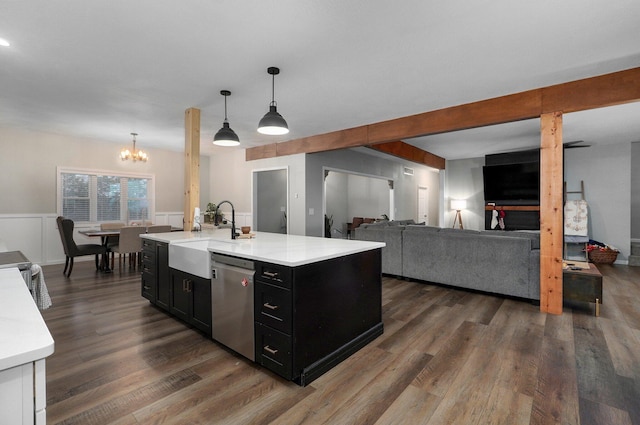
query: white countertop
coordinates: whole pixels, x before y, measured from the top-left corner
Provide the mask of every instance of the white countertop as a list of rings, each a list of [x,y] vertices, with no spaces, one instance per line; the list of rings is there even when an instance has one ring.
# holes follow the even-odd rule
[[[255,232],[255,238],[231,240],[230,229],[217,229],[219,230],[196,232],[179,232],[148,234],[141,236],[151,239],[172,244],[190,245],[196,249],[224,254],[293,267],[384,247],[385,243],[354,240],[303,236],[260,232]],[[201,242],[205,240],[209,243]]]
[[[0,370],[3,370],[44,358],[54,353],[54,341],[26,285],[18,268],[0,269]]]

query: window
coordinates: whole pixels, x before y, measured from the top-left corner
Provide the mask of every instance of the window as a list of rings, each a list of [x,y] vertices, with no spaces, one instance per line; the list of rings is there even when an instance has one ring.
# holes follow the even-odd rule
[[[73,169],[58,167],[58,185],[57,189],[58,197],[58,214],[78,222],[90,222],[121,221],[125,222],[151,220],[155,213],[154,202],[154,179],[153,175],[127,174],[89,170]]]

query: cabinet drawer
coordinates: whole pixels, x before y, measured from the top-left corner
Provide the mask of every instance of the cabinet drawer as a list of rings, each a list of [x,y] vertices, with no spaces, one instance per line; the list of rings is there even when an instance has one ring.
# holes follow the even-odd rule
[[[157,301],[156,300],[156,284],[157,284],[155,276],[144,271],[141,275],[141,293],[143,297],[153,302]]]
[[[255,279],[259,280],[290,289],[292,280],[291,268],[284,266],[274,264],[257,262],[256,267]]]
[[[142,241],[142,250],[149,250],[153,252],[155,252],[156,242],[152,240],[150,240],[143,238]]]
[[[255,285],[255,320],[259,322],[288,334],[291,334],[292,322],[292,304],[291,291],[286,289],[263,282],[257,281]]]
[[[255,323],[256,349],[256,362],[285,378],[290,380],[294,378],[292,371],[291,341],[291,337],[283,333],[259,323]]]
[[[142,258],[142,262],[141,269],[143,273],[147,273],[151,275],[156,275],[156,265],[155,261],[153,261],[145,257],[144,253],[143,252]]]
[[[142,259],[143,263],[145,261],[153,263],[157,262],[156,261],[156,254],[155,250],[143,250],[142,253]]]

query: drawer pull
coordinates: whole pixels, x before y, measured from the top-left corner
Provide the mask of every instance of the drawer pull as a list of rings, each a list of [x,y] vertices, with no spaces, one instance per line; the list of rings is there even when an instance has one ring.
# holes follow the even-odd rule
[[[142,287],[146,290],[152,289],[151,288],[151,286],[148,286],[146,285]]]
[[[276,305],[271,305],[271,304],[267,302],[263,304],[264,307],[271,310],[276,310],[280,307]]]
[[[273,349],[271,348],[267,345],[268,346],[264,346],[264,350],[273,355],[276,355],[278,351],[277,349]]]
[[[276,272],[263,271],[263,275],[268,276],[266,277],[274,278],[274,279],[278,277],[280,273]]]

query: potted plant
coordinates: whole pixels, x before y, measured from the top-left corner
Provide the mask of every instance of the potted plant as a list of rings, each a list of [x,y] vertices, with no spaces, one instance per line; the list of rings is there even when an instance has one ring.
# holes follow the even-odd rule
[[[329,216],[328,217],[325,213],[324,220],[325,224],[324,229],[326,238],[331,238],[331,229],[333,225],[333,215]]]
[[[205,223],[210,223],[217,224],[221,222],[223,215],[220,211],[217,210],[217,205],[211,202],[207,204],[207,208],[204,214],[205,219]]]

